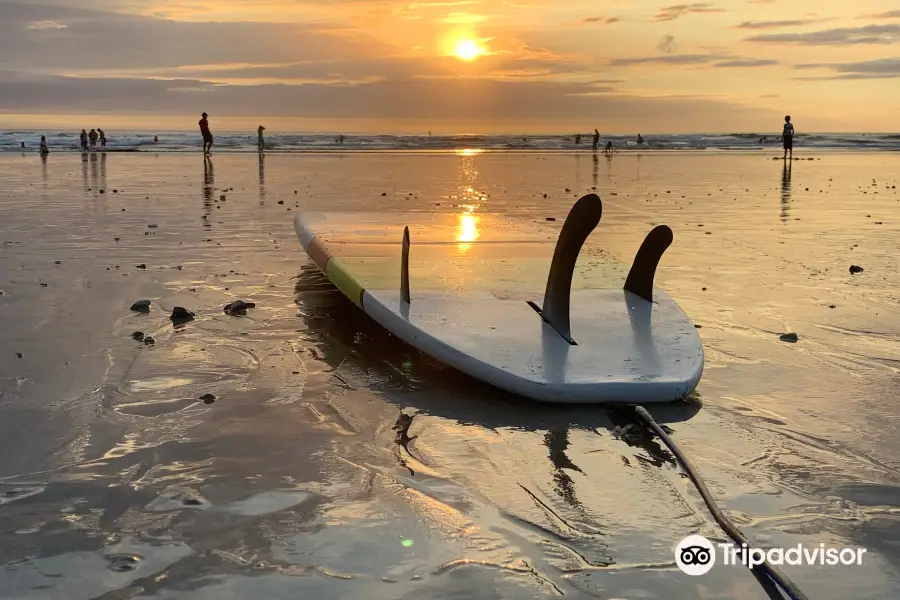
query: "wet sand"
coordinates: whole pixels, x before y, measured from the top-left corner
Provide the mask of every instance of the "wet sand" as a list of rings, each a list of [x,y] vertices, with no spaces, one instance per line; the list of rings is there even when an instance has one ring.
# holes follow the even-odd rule
[[[537,405],[504,395],[430,362],[375,328],[313,268],[292,231],[293,211],[437,214],[449,228],[505,227],[510,243],[492,246],[493,258],[513,249],[517,231],[546,233],[548,262],[555,234],[575,198],[596,187],[605,213],[585,252],[606,252],[626,265],[653,224],[670,224],[676,239],[660,264],[657,281],[701,328],[707,363],[699,388],[689,401],[651,410],[699,467],[712,491],[749,537],[763,546],[861,546],[867,548],[863,566],[782,567],[810,598],[896,598],[899,592],[900,434],[898,428],[900,202],[897,154],[821,154],[789,165],[760,154],[571,156],[495,154],[246,156],[95,155],[5,156],[0,159],[0,557],[0,589],[4,598],[295,598],[299,595],[350,598],[765,598],[746,568],[717,566],[705,577],[684,576],[673,563],[672,547],[689,533],[726,541],[697,494],[658,442],[623,429],[630,421],[617,411]],[[226,316],[221,307],[237,298],[257,303],[244,317]],[[175,305],[197,313],[194,320],[175,327],[168,317]],[[128,310],[139,299],[153,300],[149,315]],[[137,330],[156,341],[150,345],[131,338]],[[784,332],[797,332],[797,344],[778,340]]]

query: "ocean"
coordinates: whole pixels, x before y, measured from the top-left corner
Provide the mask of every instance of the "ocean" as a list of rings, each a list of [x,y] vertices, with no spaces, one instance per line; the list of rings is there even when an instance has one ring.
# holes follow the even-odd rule
[[[265,136],[267,151],[277,152],[366,151],[447,151],[470,149],[501,151],[553,151],[570,152],[591,147],[590,133],[582,134],[581,145],[575,144],[574,135],[433,135],[345,134],[344,144],[337,144],[337,134],[311,134],[293,133],[279,134],[274,132]],[[644,134],[645,144],[639,147],[635,136],[601,134],[601,146],[610,140],[617,149],[661,151],[749,151],[781,147],[776,134],[736,133],[732,134]],[[108,151],[194,152],[201,148],[201,139],[198,132],[162,132],[108,131]],[[878,133],[849,133],[835,134],[818,133],[795,135],[795,147],[822,150],[847,151],[900,151],[900,134]],[[0,130],[0,152],[21,151],[23,141],[27,151],[38,151],[41,135],[46,135],[51,151],[79,151],[79,131],[68,132],[29,130]],[[215,132],[215,152],[257,152],[257,137],[255,132]],[[763,134],[768,136],[767,142],[759,142]],[[153,144],[154,136],[158,136],[159,144]]]

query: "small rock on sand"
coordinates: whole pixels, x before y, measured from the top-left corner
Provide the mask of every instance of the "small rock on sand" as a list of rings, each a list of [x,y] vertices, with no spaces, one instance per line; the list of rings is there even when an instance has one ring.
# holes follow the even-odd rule
[[[780,340],[785,342],[796,343],[799,339],[796,333],[790,332],[792,333],[788,333],[782,334],[779,338]]]
[[[854,274],[859,273],[864,271],[863,267],[855,265],[851,265],[849,269],[849,273]]]
[[[217,398],[215,395],[208,393],[199,397],[199,399],[203,401],[206,404],[212,404]]]
[[[278,201],[277,204],[282,205],[284,204],[284,201]]]
[[[146,336],[143,341],[145,345],[151,345],[155,344],[155,339],[149,336]]]
[[[170,318],[173,321],[188,321],[193,320],[195,315],[191,312],[184,308],[179,306],[174,307],[174,308]]]
[[[140,264],[136,265],[136,268],[139,269],[143,270],[146,269],[146,265],[144,264]]]
[[[225,312],[230,315],[238,315],[245,314],[248,308],[255,308],[255,303],[249,303],[242,300],[237,300],[230,303],[223,308]]]
[[[143,341],[145,337],[144,333],[140,331],[135,331],[131,336],[134,340],[139,341]]]
[[[139,300],[131,305],[130,310],[140,312],[150,312],[151,300]]]
[[[16,355],[17,358],[23,358],[23,354],[21,352],[17,352]]]
[[[546,221],[555,221],[557,220],[553,217],[548,217],[547,216]]]

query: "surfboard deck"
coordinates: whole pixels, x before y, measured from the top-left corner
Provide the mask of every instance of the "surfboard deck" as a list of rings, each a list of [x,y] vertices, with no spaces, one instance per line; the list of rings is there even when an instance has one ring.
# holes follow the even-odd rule
[[[464,224],[454,229],[445,214],[396,215],[299,213],[294,218],[295,231],[308,255],[344,295],[389,332],[435,359],[494,386],[534,400],[561,403],[633,403],[666,402],[681,399],[697,386],[703,370],[703,351],[697,331],[678,305],[663,290],[650,289],[626,268],[593,249],[575,263],[584,240],[566,238],[570,214],[550,261],[553,233],[535,227],[523,232],[522,225],[484,214],[480,235]],[[404,299],[402,227],[398,223],[406,219],[413,225],[408,235],[416,242],[407,245],[409,302]],[[650,261],[654,270],[662,249],[656,255],[642,247],[634,264]],[[561,288],[545,295],[542,307],[540,288]],[[627,273],[632,291],[621,288]],[[585,239],[597,222],[581,231]]]

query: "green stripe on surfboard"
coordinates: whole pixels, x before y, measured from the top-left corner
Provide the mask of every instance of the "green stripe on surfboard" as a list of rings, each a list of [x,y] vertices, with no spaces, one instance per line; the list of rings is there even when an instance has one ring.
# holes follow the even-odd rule
[[[345,267],[340,260],[332,256],[327,262],[325,273],[331,282],[349,299],[360,308],[362,308],[362,295],[364,288]]]

